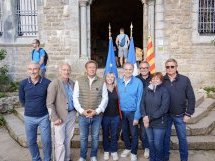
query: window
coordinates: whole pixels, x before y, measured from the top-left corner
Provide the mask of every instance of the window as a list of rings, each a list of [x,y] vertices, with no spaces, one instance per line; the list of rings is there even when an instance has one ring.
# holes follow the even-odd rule
[[[17,9],[17,13],[16,11],[17,19],[18,35],[21,36],[36,36],[38,31],[37,20],[37,0],[18,0],[16,1],[17,3],[16,5]]]
[[[2,4],[3,6],[2,1],[3,0],[0,0],[0,36],[2,36],[3,32],[3,17],[2,19],[3,15],[3,9]]]
[[[199,34],[206,34],[204,35],[211,34],[215,34],[215,1],[213,0],[199,0],[199,9],[198,26],[198,30]]]

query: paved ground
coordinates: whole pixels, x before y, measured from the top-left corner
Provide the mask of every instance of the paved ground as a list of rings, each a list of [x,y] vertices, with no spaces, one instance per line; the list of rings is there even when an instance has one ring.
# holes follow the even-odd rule
[[[6,129],[2,128],[0,128],[0,161],[30,161],[30,157],[29,152],[26,148],[23,148],[16,143],[8,134]],[[189,161],[215,161],[215,151],[190,151]],[[171,158],[170,160],[173,161],[179,161],[179,155],[177,151],[172,151]],[[78,159],[79,153],[79,149],[72,149],[73,157],[73,161],[77,161]],[[139,159],[139,161],[147,161],[147,159],[144,159],[143,156],[143,152],[141,149],[138,153]],[[98,157],[99,161],[103,161],[102,155],[102,151],[100,149]],[[118,161],[129,161],[129,159],[122,159],[122,158]],[[110,161],[112,161],[111,158]]]

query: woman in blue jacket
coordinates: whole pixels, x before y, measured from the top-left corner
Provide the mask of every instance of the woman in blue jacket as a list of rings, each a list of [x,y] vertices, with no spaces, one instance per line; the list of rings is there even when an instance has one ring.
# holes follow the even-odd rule
[[[162,161],[164,160],[163,151],[163,144],[165,133],[165,129],[167,125],[167,114],[169,107],[170,100],[169,95],[165,87],[162,85],[163,77],[162,73],[158,72],[154,74],[153,73],[152,78],[150,84],[145,90],[142,102],[142,110],[143,120],[144,126],[145,126],[149,144],[150,154],[150,161]]]

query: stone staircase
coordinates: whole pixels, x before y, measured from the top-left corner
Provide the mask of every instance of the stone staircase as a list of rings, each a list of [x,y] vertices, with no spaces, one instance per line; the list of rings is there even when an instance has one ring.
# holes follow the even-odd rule
[[[187,133],[188,137],[189,149],[202,150],[215,150],[215,99],[207,98],[203,98],[205,97],[201,94],[196,94],[196,110],[190,121],[187,126]],[[17,141],[21,146],[26,147],[27,147],[26,138],[23,119],[24,117],[24,109],[22,108],[15,108],[15,112],[12,114],[6,115],[4,116],[6,121],[6,128],[8,129],[9,133],[13,139]],[[79,132],[78,122],[76,122],[75,134],[74,135],[71,146],[74,148],[78,148],[80,147],[80,143]],[[172,130],[171,145],[172,149],[178,149],[178,141],[176,136],[176,132],[174,128],[172,128]],[[40,131],[38,129],[38,141],[40,148],[41,146]],[[102,130],[100,133],[100,146],[102,146]],[[119,147],[122,148],[124,147],[123,143],[120,139],[119,143]],[[90,146],[91,140],[89,136],[89,148]],[[141,147],[141,142],[139,142],[139,147]]]

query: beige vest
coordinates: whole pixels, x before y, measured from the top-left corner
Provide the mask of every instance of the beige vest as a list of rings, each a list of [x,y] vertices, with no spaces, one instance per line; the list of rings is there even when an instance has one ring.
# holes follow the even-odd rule
[[[97,77],[97,75],[92,84],[90,89],[89,80],[87,76],[83,76],[78,79],[79,87],[79,101],[83,109],[96,109],[101,102],[102,98],[102,94],[103,84],[104,83],[102,79]]]

